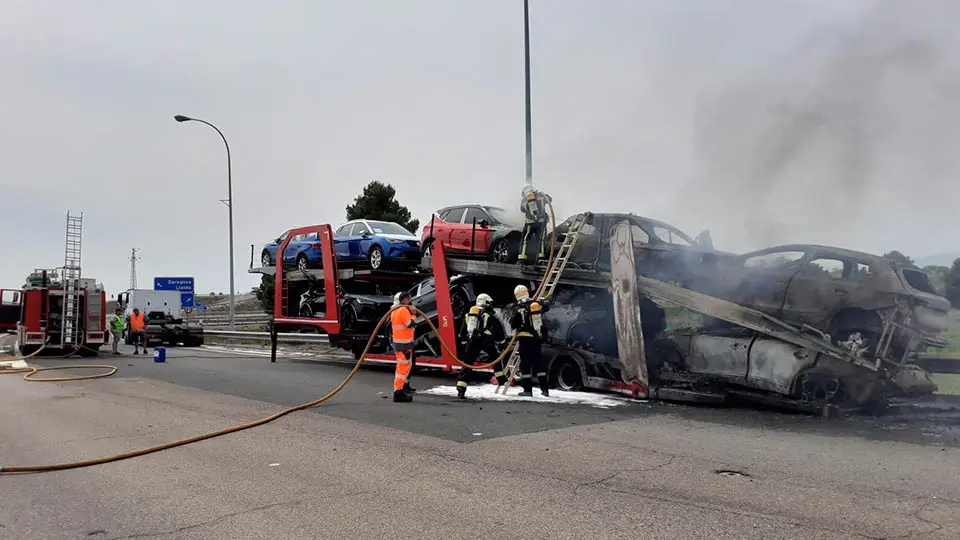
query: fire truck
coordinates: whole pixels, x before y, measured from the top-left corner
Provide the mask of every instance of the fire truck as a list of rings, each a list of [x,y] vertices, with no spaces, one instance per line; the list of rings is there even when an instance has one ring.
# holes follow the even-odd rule
[[[106,298],[103,286],[94,279],[86,278],[65,279],[58,270],[37,270],[29,275],[21,292],[22,307],[17,328],[19,346],[21,355],[32,354],[42,347],[47,351],[66,354],[75,351],[82,356],[95,356],[105,342],[106,330],[105,312],[106,308]]]
[[[18,321],[20,321],[22,291],[18,289],[14,290],[10,289],[0,289],[0,332],[16,331]]]

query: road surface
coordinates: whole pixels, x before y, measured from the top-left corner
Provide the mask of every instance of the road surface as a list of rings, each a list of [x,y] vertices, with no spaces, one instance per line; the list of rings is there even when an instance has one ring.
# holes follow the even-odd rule
[[[343,392],[326,405],[284,417],[265,426],[184,447],[98,467],[50,473],[0,476],[0,539],[186,539],[327,538],[558,539],[607,538],[960,539],[960,450],[954,410],[915,411],[884,418],[817,419],[768,411],[716,409],[629,402],[609,409],[530,402],[457,401],[448,397],[419,393],[412,404],[393,404],[389,399],[392,376],[388,370],[364,368]],[[0,466],[55,463],[109,455],[246,422],[322,395],[341,380],[349,366],[303,360],[278,362],[200,349],[169,349],[167,363],[155,364],[149,356],[100,357],[96,363],[113,363],[121,369],[113,378],[67,383],[29,383],[14,375],[0,375]],[[454,383],[449,377],[416,376],[413,383],[421,390]],[[35,364],[92,363],[87,360],[40,360]]]

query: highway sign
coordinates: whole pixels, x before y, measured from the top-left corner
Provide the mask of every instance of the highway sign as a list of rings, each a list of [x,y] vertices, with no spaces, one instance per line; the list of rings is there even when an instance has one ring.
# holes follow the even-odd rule
[[[206,311],[207,309],[207,304],[205,303],[198,302],[195,304],[198,311]]]
[[[195,281],[193,277],[154,277],[154,290],[175,290],[181,292],[181,308],[190,308],[194,307],[194,289]]]

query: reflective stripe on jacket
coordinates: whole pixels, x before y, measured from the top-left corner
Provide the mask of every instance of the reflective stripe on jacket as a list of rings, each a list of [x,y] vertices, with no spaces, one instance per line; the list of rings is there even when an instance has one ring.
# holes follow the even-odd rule
[[[414,340],[414,332],[413,325],[414,317],[409,309],[396,309],[391,313],[392,335],[392,341],[395,343],[412,343]]]

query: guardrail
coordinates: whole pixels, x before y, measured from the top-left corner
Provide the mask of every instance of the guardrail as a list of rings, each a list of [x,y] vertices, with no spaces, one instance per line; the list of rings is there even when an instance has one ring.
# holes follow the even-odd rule
[[[960,354],[954,353],[924,353],[919,355],[915,362],[918,366],[931,373],[952,374],[960,374]]]
[[[259,340],[270,341],[272,335],[268,332],[253,332],[221,330],[204,330],[204,337],[215,337],[223,339],[250,340]],[[277,333],[278,342],[293,343],[329,343],[329,337],[325,334],[287,333]]]

